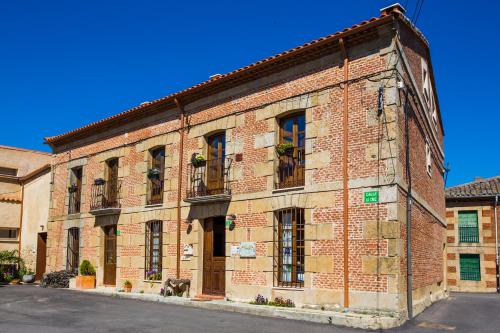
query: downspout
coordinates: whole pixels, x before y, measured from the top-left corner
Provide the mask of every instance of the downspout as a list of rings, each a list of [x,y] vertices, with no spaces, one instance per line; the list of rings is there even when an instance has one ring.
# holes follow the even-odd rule
[[[412,204],[412,185],[410,161],[410,143],[409,122],[410,112],[408,104],[408,91],[405,97],[405,103],[404,107],[405,119],[406,145],[405,149],[406,159],[406,174],[408,183],[408,187],[406,201],[406,232],[407,272],[407,302],[408,320],[413,318],[412,284],[412,263],[411,240]]]
[[[183,156],[184,154],[184,137],[185,117],[185,113],[183,108],[178,99],[174,98],[175,103],[179,109],[180,113],[180,130],[179,128],[180,140],[179,154],[178,179],[177,204],[177,247],[176,270],[176,278],[179,279],[180,277],[180,265],[181,231],[181,206],[182,184]]]
[[[20,179],[21,189],[21,196],[20,219],[19,236],[18,249],[19,255],[21,258],[22,240],[22,236],[23,218],[24,198],[24,181],[23,183]]]
[[[498,199],[498,194],[495,195],[494,208],[494,217],[495,237],[495,249],[496,269],[496,285],[497,293],[500,293],[500,285],[499,264],[499,248],[498,227],[497,213]]]
[[[343,60],[344,75],[343,96],[343,158],[342,162],[343,180],[343,260],[344,264],[343,267],[344,273],[343,277],[344,281],[344,303],[343,305],[346,310],[349,306],[349,247],[348,240],[349,204],[348,172],[348,140],[349,136],[348,129],[348,112],[349,100],[348,91],[349,69],[349,61],[343,38],[339,38],[339,44]]]

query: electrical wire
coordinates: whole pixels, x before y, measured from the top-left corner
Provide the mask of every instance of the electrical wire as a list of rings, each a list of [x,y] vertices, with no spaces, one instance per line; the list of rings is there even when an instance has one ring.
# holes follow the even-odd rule
[[[420,4],[420,6],[417,13],[415,18],[414,25],[416,25],[421,12],[421,10],[423,6],[425,0],[422,0]]]

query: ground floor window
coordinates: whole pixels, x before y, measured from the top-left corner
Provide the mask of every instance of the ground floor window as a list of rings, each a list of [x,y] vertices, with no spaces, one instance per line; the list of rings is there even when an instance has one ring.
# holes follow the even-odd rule
[[[18,229],[0,229],[0,238],[8,239],[12,240],[13,239],[17,239],[18,237]]]
[[[479,281],[481,280],[480,263],[480,254],[460,254],[460,280],[466,280]]]
[[[162,280],[162,221],[154,220],[156,221],[150,221],[146,223],[145,242],[145,278],[148,280]]]
[[[274,239],[275,248],[274,253],[274,267],[275,285],[282,287],[303,287],[304,281],[304,261],[305,257],[304,248],[304,209],[296,208],[290,208],[281,210],[275,212]]]
[[[76,273],[78,272],[79,258],[79,228],[72,228],[68,229],[67,240],[67,252],[66,269],[72,271]]]

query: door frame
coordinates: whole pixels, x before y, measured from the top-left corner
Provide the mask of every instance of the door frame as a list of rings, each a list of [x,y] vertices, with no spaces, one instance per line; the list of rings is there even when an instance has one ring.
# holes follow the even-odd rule
[[[103,285],[112,286],[116,286],[116,278],[117,244],[117,225],[113,225],[103,226],[102,229],[104,242],[103,251]],[[108,240],[114,240],[114,248],[112,250],[114,257],[114,267],[115,265],[114,274],[114,279],[111,279],[111,277],[107,276],[107,262]],[[114,236],[112,237],[109,236],[107,230],[113,228],[114,228]],[[114,283],[110,283],[111,280],[114,280]]]
[[[203,241],[202,256],[202,277],[201,286],[202,294],[220,296],[225,296],[226,288],[226,258],[227,256],[225,252],[226,243],[226,239],[225,216],[217,216],[215,217],[206,218],[203,222],[203,230],[202,237]],[[218,218],[224,229],[224,256],[214,257],[220,259],[214,262],[213,250],[214,252],[214,224]],[[215,275],[213,268],[214,263],[218,261],[219,265],[223,261],[224,268],[222,274],[218,277],[223,279],[222,285],[222,290],[213,290],[214,285],[213,283]],[[207,256],[207,241],[211,241],[210,248],[210,263],[211,267],[210,276],[210,286],[207,285],[206,273],[205,272]],[[207,229],[209,223],[212,223],[210,231],[211,235],[207,235],[206,229]]]

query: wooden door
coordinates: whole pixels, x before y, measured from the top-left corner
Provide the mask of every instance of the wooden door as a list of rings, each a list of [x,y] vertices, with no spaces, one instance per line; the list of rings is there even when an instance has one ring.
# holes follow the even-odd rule
[[[108,161],[107,163],[108,169],[106,195],[106,207],[116,207],[117,202],[118,186],[118,159],[116,158]]]
[[[44,272],[45,274],[46,264],[46,251],[47,233],[40,233],[38,234],[37,243],[37,251],[36,272],[35,279],[40,281],[43,277]]]
[[[305,115],[301,113],[284,118],[280,122],[280,144],[292,144],[294,148],[292,152],[280,157],[279,166],[279,188],[287,187],[304,186],[305,152]]]
[[[116,225],[104,227],[104,263],[104,272],[103,285],[116,285]]]
[[[215,218],[210,218],[205,220],[204,235],[203,268],[203,294],[214,295],[225,295],[225,217],[217,217]]]
[[[225,147],[225,133],[219,133],[208,138],[208,150],[207,173],[207,194],[210,195],[223,193],[224,187],[224,179]]]

